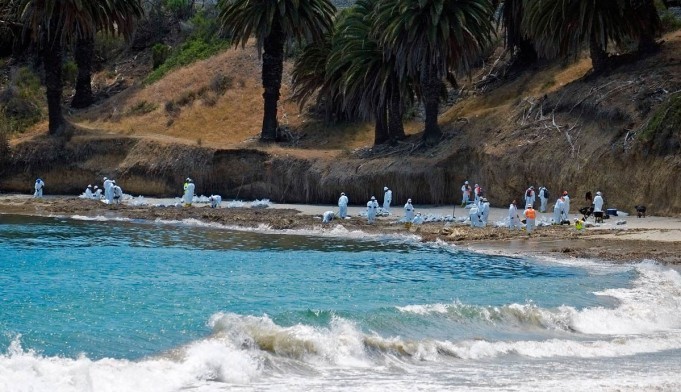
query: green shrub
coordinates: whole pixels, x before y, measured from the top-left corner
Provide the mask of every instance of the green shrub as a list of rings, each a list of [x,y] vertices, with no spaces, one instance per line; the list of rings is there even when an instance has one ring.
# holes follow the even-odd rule
[[[166,61],[149,75],[144,82],[148,85],[159,80],[170,71],[190,64],[200,60],[208,58],[222,51],[228,46],[228,42],[224,40],[216,39],[209,42],[196,38],[185,42],[178,48],[171,53]]]
[[[156,43],[152,48],[152,55],[153,69],[155,70],[165,63],[167,59],[170,52],[170,48],[166,45],[161,43]]]
[[[201,10],[194,15],[189,21],[189,25],[191,26],[191,31],[190,38],[195,39],[201,39],[207,42],[209,42],[218,36],[221,29],[218,16],[205,10]]]
[[[9,140],[7,132],[0,130],[0,166],[6,161],[8,160],[11,151],[9,143]],[[0,172],[2,169],[2,167],[0,167]]]
[[[164,0],[163,3],[164,7],[173,14],[176,18],[183,20],[188,18],[192,14],[193,10],[193,2],[186,0]]]
[[[98,63],[106,63],[117,57],[122,52],[125,47],[125,42],[122,37],[104,33],[102,32],[98,32],[95,38],[95,61]]]
[[[681,19],[679,17],[669,10],[665,10],[659,14],[660,16],[662,24],[662,30],[665,32],[670,32],[675,31],[681,29]]]
[[[672,95],[668,101],[661,105],[654,113],[639,135],[640,140],[652,147],[654,151],[661,153],[671,153],[678,152],[681,148],[681,93],[677,93]]]
[[[78,67],[74,60],[68,60],[63,64],[62,69],[62,79],[64,84],[68,86],[74,86],[75,84],[78,73]]]
[[[23,67],[13,71],[7,87],[0,92],[0,132],[4,132],[8,134],[22,132],[27,128],[41,120],[43,116],[43,112],[42,108],[44,104],[43,93],[39,78],[28,67]]]

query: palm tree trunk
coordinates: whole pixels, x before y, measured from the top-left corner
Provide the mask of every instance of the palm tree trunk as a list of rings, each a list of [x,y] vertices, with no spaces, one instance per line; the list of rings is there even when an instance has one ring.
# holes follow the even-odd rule
[[[600,46],[595,36],[595,33],[593,33],[590,42],[590,55],[594,72],[600,72],[604,70],[608,67],[609,63],[609,59],[606,50]]]
[[[76,108],[84,108],[89,106],[92,104],[93,100],[91,84],[92,64],[94,53],[94,37],[89,37],[87,38],[81,38],[77,41],[74,55],[78,70],[75,93],[71,103],[71,107]]]
[[[517,47],[518,49],[517,57],[519,61],[523,64],[532,64],[536,62],[538,58],[537,52],[532,42],[530,39],[522,38],[519,42]]]
[[[390,139],[397,140],[401,140],[405,139],[405,135],[404,128],[402,120],[403,111],[402,110],[402,105],[400,96],[398,92],[393,92],[390,97],[388,112],[388,134]]]
[[[425,71],[422,77],[422,91],[424,103],[425,115],[425,128],[423,138],[427,144],[435,144],[440,140],[442,133],[438,124],[438,115],[441,87],[442,89],[442,81],[437,77],[437,73],[430,69]]]
[[[57,43],[49,42],[45,42],[42,50],[45,73],[46,94],[48,106],[49,134],[56,136],[62,136],[65,132],[65,119],[64,119],[61,105],[63,89],[62,74],[62,47]]]
[[[659,45],[655,42],[655,37],[661,27],[661,22],[655,5],[653,0],[642,0],[639,5],[641,14],[644,21],[645,28],[641,33],[639,40],[638,51],[641,53],[653,53],[659,49]]]
[[[375,117],[375,136],[374,145],[382,144],[389,140],[389,136],[387,122],[387,108],[381,104],[376,110]]]
[[[264,105],[263,123],[260,141],[268,142],[275,141],[277,138],[278,125],[277,114],[277,107],[280,96],[280,92],[283,69],[284,35],[280,24],[275,17],[270,33],[264,40],[264,46],[262,70],[262,77]]]

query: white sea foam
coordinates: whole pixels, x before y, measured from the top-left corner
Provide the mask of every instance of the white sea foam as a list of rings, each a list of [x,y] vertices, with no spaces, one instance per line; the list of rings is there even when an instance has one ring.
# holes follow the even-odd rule
[[[94,216],[72,215],[72,216],[67,217],[74,220],[85,221],[106,222],[110,221],[115,222],[130,222],[133,220],[129,218],[119,217],[114,217]]]
[[[635,266],[639,276],[633,283],[633,287],[604,290],[594,294],[609,296],[620,300],[616,308],[593,307],[580,310],[570,306],[562,306],[555,309],[544,309],[531,304],[512,304],[501,307],[482,307],[458,303],[413,305],[396,308],[403,312],[425,315],[430,314],[448,314],[455,318],[463,314],[476,316],[480,320],[486,321],[501,319],[511,320],[542,326],[546,328],[589,335],[630,335],[677,331],[681,330],[681,275],[676,271],[651,263],[643,263]]]

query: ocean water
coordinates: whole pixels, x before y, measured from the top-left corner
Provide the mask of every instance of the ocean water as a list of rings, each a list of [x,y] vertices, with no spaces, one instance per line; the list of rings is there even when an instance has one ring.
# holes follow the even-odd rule
[[[280,234],[263,228],[247,232],[196,222],[142,222],[101,218],[34,218],[0,215],[0,391],[458,391],[508,390],[513,391],[596,390],[607,391],[681,391],[681,275],[674,269],[645,262],[630,265],[493,256],[464,251],[445,244],[423,244],[408,236],[376,236],[336,229]]]

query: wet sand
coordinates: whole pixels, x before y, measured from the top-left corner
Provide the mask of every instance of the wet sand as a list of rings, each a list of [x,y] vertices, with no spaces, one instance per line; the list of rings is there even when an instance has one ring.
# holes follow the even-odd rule
[[[378,217],[376,224],[368,224],[366,218],[358,215],[366,209],[360,206],[349,206],[350,219],[335,220],[330,224],[321,224],[321,214],[328,210],[337,211],[337,206],[272,204],[267,208],[225,208],[227,202],[223,202],[223,208],[212,209],[205,203],[196,203],[190,207],[153,207],[158,204],[171,205],[177,203],[177,199],[143,199],[151,205],[143,206],[132,205],[134,200],[129,200],[120,205],[108,205],[99,201],[82,199],[75,197],[49,196],[39,200],[23,195],[0,195],[0,214],[11,214],[67,217],[77,215],[92,217],[99,216],[110,218],[119,217],[144,220],[178,220],[191,219],[245,228],[256,228],[263,225],[275,230],[293,229],[330,230],[340,224],[349,230],[360,230],[368,233],[403,234],[417,234],[424,241],[442,240],[472,250],[503,254],[584,258],[621,262],[639,262],[643,260],[652,260],[666,264],[681,264],[681,219],[669,217],[649,217],[640,219],[635,216],[610,217],[604,224],[579,231],[573,226],[554,226],[538,227],[530,236],[524,231],[514,231],[501,227],[472,228],[465,223],[447,222],[434,222],[408,227],[398,222],[403,212],[401,208],[393,208],[391,217]],[[460,207],[417,206],[416,211],[424,215],[465,217],[469,212]],[[501,221],[507,214],[506,209],[492,207],[489,222]],[[538,219],[550,218],[550,214],[538,214]],[[617,221],[627,221],[618,226]],[[571,213],[573,219],[579,216]]]

